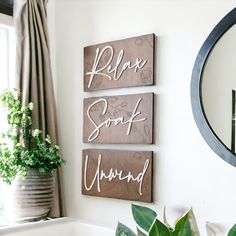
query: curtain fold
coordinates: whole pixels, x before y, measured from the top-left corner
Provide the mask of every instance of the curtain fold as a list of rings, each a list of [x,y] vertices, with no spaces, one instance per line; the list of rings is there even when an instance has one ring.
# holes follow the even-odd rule
[[[14,20],[16,31],[17,50],[16,57],[16,87],[22,91],[22,104],[24,105],[30,102],[34,102],[34,109],[32,113],[32,118],[33,122],[32,127],[41,129],[44,135],[49,134],[54,142],[58,143],[56,108],[53,84],[51,66],[48,35],[47,16],[47,0],[14,0]],[[59,217],[63,215],[61,200],[60,168],[56,174],[56,190],[54,196],[54,204],[50,214],[51,217]]]

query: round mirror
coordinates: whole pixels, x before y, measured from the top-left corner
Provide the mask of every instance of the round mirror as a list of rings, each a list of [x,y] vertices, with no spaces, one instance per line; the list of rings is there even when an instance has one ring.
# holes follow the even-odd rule
[[[194,65],[191,84],[191,96],[192,108],[195,120],[202,135],[211,148],[223,159],[236,167],[236,144],[235,140],[236,134],[236,122],[235,118],[236,106],[236,8],[235,8],[221,20],[217,26],[213,30],[208,37],[200,50]]]

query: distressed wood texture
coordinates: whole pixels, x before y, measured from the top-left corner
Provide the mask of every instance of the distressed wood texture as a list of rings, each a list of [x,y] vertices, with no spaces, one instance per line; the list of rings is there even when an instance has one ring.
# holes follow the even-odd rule
[[[154,84],[154,65],[155,43],[155,35],[153,34],[146,35],[117,41],[116,41],[90,46],[84,48],[84,91],[88,91],[135,86],[152,85]]]
[[[153,184],[153,153],[150,151],[123,151],[109,150],[87,149],[83,150],[82,173],[82,194],[86,195],[104,197],[146,202],[152,202]]]
[[[84,114],[83,137],[83,141],[86,143],[110,143],[149,144],[153,143],[153,101],[154,93],[145,93],[143,94],[115,96],[91,98],[84,99]]]

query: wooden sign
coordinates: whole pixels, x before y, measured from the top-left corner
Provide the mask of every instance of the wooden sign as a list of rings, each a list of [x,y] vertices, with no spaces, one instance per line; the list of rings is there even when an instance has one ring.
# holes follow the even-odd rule
[[[135,86],[152,85],[154,82],[154,63],[155,35],[153,34],[132,38],[90,46],[84,48],[84,91],[103,90],[101,89],[117,88]]]
[[[91,98],[84,99],[84,114],[83,137],[83,141],[86,143],[128,143],[151,144],[153,141],[153,101],[154,93],[146,93],[143,94],[115,96]]]
[[[82,194],[94,196],[115,198],[135,201],[152,202],[152,175],[153,169],[152,152],[141,152],[107,150],[87,149],[83,150],[82,175]]]

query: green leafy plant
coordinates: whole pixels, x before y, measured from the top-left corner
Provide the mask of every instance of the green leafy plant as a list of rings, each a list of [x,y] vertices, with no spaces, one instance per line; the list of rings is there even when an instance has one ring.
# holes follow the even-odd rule
[[[207,222],[206,225],[207,234],[208,236],[223,235],[232,236],[236,236],[236,224],[231,228],[227,234],[223,232],[224,230],[221,226],[213,223]]]
[[[1,94],[2,105],[7,109],[7,118],[8,128],[7,132],[1,134],[0,147],[0,178],[5,182],[10,184],[17,174],[23,176],[27,175],[27,171],[31,170],[35,170],[42,173],[52,173],[53,170],[65,163],[65,160],[60,157],[59,152],[59,146],[53,145],[50,136],[43,137],[41,129],[31,129],[32,122],[31,115],[33,108],[33,102],[23,107],[21,106],[20,97],[20,92],[17,90],[7,90]]]
[[[230,236],[236,236],[236,223],[230,230],[227,235]]]
[[[165,213],[164,209],[164,223],[159,220],[157,216],[156,212],[149,208],[136,205],[132,204],[132,211],[133,217],[137,225],[137,235],[129,228],[123,224],[119,223],[116,230],[116,236],[173,236],[198,236],[199,234],[197,225],[192,209],[191,209],[179,218],[176,222],[174,227],[171,227],[166,220]]]
[[[218,234],[222,234],[222,232],[217,232],[221,229],[219,228],[214,224],[210,222],[207,221],[206,224],[206,231],[208,236],[214,236]]]

